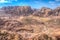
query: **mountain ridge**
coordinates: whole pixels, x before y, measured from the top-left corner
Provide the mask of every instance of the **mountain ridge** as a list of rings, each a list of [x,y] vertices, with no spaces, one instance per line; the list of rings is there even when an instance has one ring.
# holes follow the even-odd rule
[[[54,8],[56,9],[52,9],[45,7],[40,8],[42,9],[33,9],[29,6],[9,6],[7,7],[2,7],[1,10],[5,10],[3,12],[7,14],[10,14],[12,16],[24,16],[33,15],[42,17],[55,16],[60,16],[60,12],[58,11],[60,11],[60,7]]]

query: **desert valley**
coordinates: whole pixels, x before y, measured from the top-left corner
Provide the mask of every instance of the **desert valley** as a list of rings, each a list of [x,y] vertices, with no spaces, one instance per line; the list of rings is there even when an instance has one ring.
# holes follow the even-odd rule
[[[56,9],[52,9],[45,7],[43,7],[39,9],[35,9],[30,7],[31,6],[7,6],[9,7],[4,7],[0,8],[0,40],[60,40],[60,7],[54,8]]]

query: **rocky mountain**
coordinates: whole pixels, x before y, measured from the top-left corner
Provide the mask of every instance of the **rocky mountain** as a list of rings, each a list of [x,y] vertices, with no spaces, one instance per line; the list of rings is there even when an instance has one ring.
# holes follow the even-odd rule
[[[25,16],[32,15],[43,17],[52,16],[59,16],[60,14],[60,7],[55,8],[57,9],[52,9],[45,7],[40,8],[42,9],[33,9],[29,6],[9,6],[8,7],[4,7],[0,8],[5,11],[2,11],[7,14],[11,14],[11,16],[23,16],[21,15]]]
[[[60,7],[56,8],[57,9],[52,9],[44,7],[43,7],[40,9],[33,9],[29,6],[7,6],[9,7],[4,7],[0,8],[0,40],[60,40]],[[15,18],[15,16],[16,16],[16,17]]]
[[[12,16],[16,16],[19,15],[17,16],[24,15],[29,15],[34,11],[30,8],[32,7],[26,6],[7,6],[9,7],[4,7],[0,9],[5,10],[4,12],[7,14],[11,14]]]
[[[57,9],[52,9],[44,7],[42,7],[42,8],[38,10],[33,13],[34,15],[43,17],[54,16],[59,16],[60,12],[60,7],[55,8]]]
[[[6,7],[2,7],[1,9],[5,11],[2,11],[3,12],[7,14],[11,14],[11,16],[23,16],[21,15],[25,16],[32,15],[43,17],[52,16],[59,16],[60,14],[60,7],[55,8],[57,9],[52,9],[44,7],[43,7],[40,9],[33,9],[29,6],[10,6]],[[0,12],[1,14],[1,11]]]

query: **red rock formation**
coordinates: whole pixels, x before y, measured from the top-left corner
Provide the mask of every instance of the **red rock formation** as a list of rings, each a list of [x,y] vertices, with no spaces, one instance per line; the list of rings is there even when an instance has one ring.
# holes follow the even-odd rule
[[[6,7],[4,7],[0,8],[5,11],[2,12],[9,14],[11,14],[13,16],[22,16],[33,15],[42,17],[53,16],[60,16],[60,7],[57,7],[57,8],[53,10],[49,8],[43,7],[40,9],[33,9],[29,6],[10,6]]]
[[[9,7],[4,7],[1,9],[5,10],[5,13],[10,14],[13,16],[17,16],[24,15],[28,15],[32,13],[33,12],[31,8],[32,7],[26,6],[7,6]]]

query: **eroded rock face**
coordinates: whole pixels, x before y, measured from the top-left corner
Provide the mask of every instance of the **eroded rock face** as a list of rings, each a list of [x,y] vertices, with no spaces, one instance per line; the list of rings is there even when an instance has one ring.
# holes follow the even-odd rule
[[[12,30],[16,27],[22,27],[23,25],[24,24],[16,20],[6,20],[0,19],[0,30],[2,28],[3,29]]]
[[[52,13],[51,14],[52,9],[44,7],[42,7],[42,8],[34,12],[33,14],[37,16],[44,17],[50,16]]]
[[[53,10],[49,8],[43,7],[42,8],[34,11],[33,15],[43,17],[54,16],[59,16],[60,14],[60,7],[57,7],[57,8]]]
[[[17,15],[15,16],[19,15],[17,16],[24,15],[28,15],[32,13],[33,12],[31,8],[32,7],[26,6],[7,6],[9,7],[4,7],[1,9],[5,10],[5,13],[10,14],[13,16]]]
[[[49,8],[45,7],[43,7],[40,9],[33,9],[29,6],[10,6],[6,7],[4,7],[0,8],[5,11],[2,12],[9,14],[11,14],[13,16],[24,16],[33,15],[42,17],[55,16],[59,16],[60,14],[60,7],[57,7],[57,8],[53,10]]]
[[[42,9],[41,7],[41,12],[44,13],[44,16],[49,16],[51,13],[52,9],[43,7]]]
[[[36,16],[44,17],[42,16],[44,16],[44,12],[43,14],[40,10],[35,10],[37,11],[34,11],[33,15]]]
[[[18,9],[17,9],[21,16],[22,15],[28,15],[32,14],[33,11],[32,11],[31,7],[27,6],[21,6],[23,7],[18,7]]]
[[[60,16],[60,7],[57,7],[57,8],[52,11],[56,14],[53,15]]]

